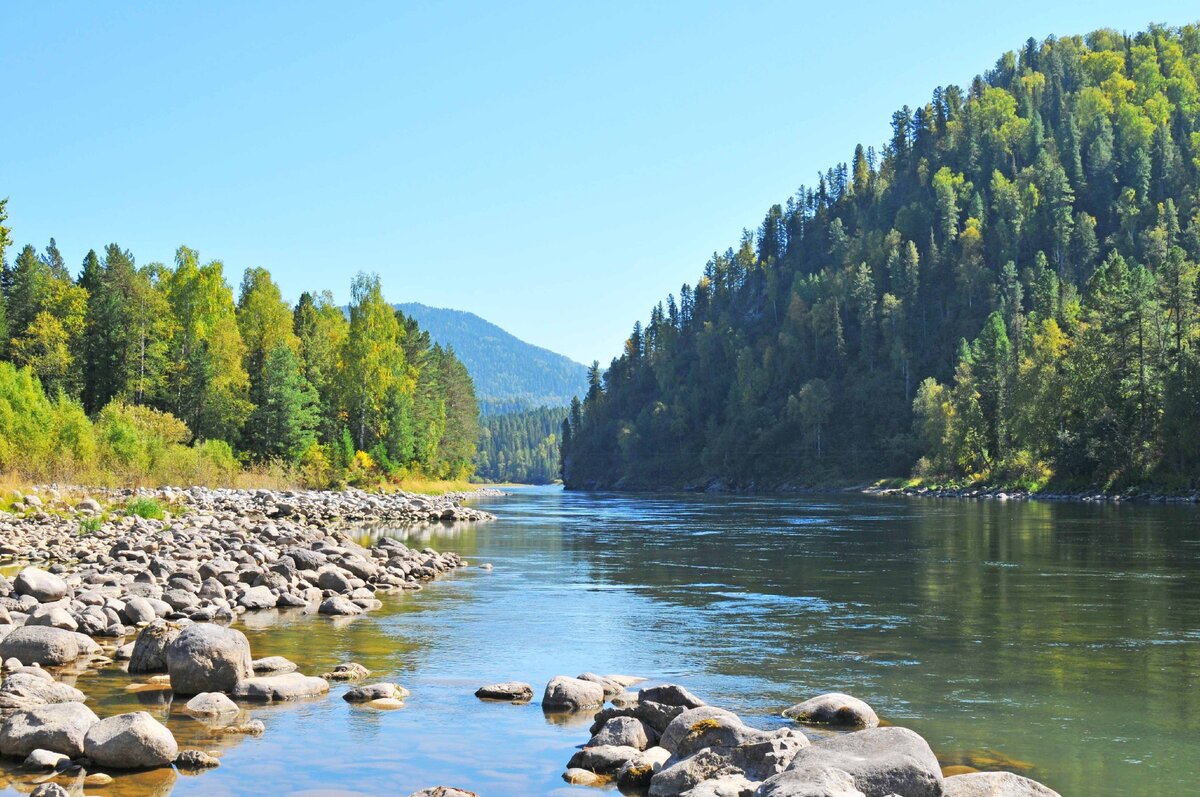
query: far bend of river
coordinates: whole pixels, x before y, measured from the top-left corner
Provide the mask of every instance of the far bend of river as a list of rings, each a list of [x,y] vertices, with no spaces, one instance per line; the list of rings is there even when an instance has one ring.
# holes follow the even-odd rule
[[[343,685],[319,701],[248,710],[268,726],[262,738],[218,737],[154,693],[129,694],[130,677],[115,668],[77,680],[100,715],[144,707],[169,723],[184,746],[225,750],[220,769],[191,777],[167,771],[129,778],[88,794],[402,796],[430,785],[455,785],[489,797],[591,794],[559,777],[576,746],[586,741],[588,720],[549,722],[537,704],[545,682],[556,674],[623,673],[673,681],[765,728],[779,724],[782,708],[823,691],[846,691],[869,701],[887,722],[912,728],[926,737],[944,764],[1009,769],[1034,776],[1068,797],[1193,794],[1200,779],[1200,511],[1190,507],[884,499],[849,495],[777,497],[575,494],[539,487],[476,503],[500,516],[495,523],[427,531],[408,542],[461,552],[472,564],[492,562],[494,572],[471,568],[387,603],[382,611],[347,620],[265,613],[240,620],[257,656],[284,654],[315,675],[341,660],[357,660],[375,671],[371,680],[395,680],[413,691],[405,709],[389,712],[353,707],[340,700]],[[471,693],[484,682],[528,680],[537,692],[532,705],[481,703]]]

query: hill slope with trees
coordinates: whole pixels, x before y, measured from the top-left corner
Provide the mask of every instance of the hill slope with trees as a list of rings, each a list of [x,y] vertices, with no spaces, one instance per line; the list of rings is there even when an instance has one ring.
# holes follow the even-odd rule
[[[397,309],[419,322],[440,345],[452,349],[471,374],[483,415],[528,410],[543,406],[562,407],[586,388],[586,367],[564,356],[521,340],[494,324],[472,313],[456,310],[430,307],[416,303],[397,304]]]
[[[1196,263],[1200,258],[1200,26],[1154,27],[1130,37],[1107,29],[1082,36],[1028,42],[966,85],[937,88],[928,102],[893,114],[891,139],[879,150],[864,147],[767,214],[757,229],[707,263],[701,280],[656,305],[603,375],[593,366],[584,401],[573,406],[563,434],[564,475],[568,487],[781,487],[911,473],[942,481],[991,481],[1035,487],[1053,482],[1111,486],[1147,482],[1195,488],[1200,470],[1200,348],[1197,341]]]

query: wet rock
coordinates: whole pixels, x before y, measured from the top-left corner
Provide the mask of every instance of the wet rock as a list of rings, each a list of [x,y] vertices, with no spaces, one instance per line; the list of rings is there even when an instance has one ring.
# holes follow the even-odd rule
[[[240,709],[235,702],[222,692],[208,692],[196,695],[189,700],[186,705],[186,710],[190,713],[197,716],[216,716],[239,713]]]
[[[180,752],[173,763],[177,768],[187,770],[199,770],[215,768],[220,766],[220,762],[218,758],[202,751],[196,750],[185,750]]]
[[[130,657],[128,671],[132,674],[167,672],[166,650],[168,645],[178,637],[181,631],[177,625],[155,618],[140,631],[135,641]]]
[[[230,692],[241,682],[250,678],[253,671],[249,642],[240,631],[208,623],[198,623],[185,628],[166,648],[166,659],[172,687],[177,694],[190,695],[213,691]]]
[[[232,691],[233,696],[245,700],[268,702],[279,702],[319,696],[329,692],[329,683],[322,678],[305,676],[300,673],[295,672],[276,675],[252,677],[239,681]]]
[[[690,756],[679,759],[672,758],[664,767],[651,778],[649,792],[650,797],[678,797],[706,780],[724,775],[741,775],[741,771],[732,765],[727,757],[713,750],[704,749]]]
[[[563,774],[563,780],[570,784],[574,785],[598,787],[607,784],[611,778],[582,768],[568,768]]]
[[[321,675],[325,680],[344,681],[360,680],[370,675],[370,671],[362,665],[354,662],[337,664],[332,671]]]
[[[365,610],[349,599],[340,595],[330,597],[321,602],[318,611],[320,614],[333,616],[346,616],[363,614]]]
[[[71,797],[71,794],[63,787],[57,783],[47,782],[39,785],[30,792],[30,797]]]
[[[24,626],[15,629],[0,641],[0,659],[16,658],[25,664],[37,664],[45,666],[61,666],[72,662],[79,658],[81,652],[79,635],[67,630],[43,626]]]
[[[26,567],[19,573],[14,581],[14,590],[19,595],[29,595],[39,602],[44,603],[61,600],[67,593],[68,587],[65,581],[58,576],[35,567]]]
[[[88,758],[100,766],[115,769],[146,769],[169,766],[180,753],[172,732],[145,712],[133,712],[113,716],[99,721],[89,728],[84,739],[84,751]]]
[[[0,728],[0,754],[12,757],[25,758],[35,749],[44,749],[74,758],[83,754],[85,733],[100,720],[90,709],[81,703],[70,702],[43,705],[12,714]]]
[[[740,719],[732,712],[715,707],[704,706],[685,710],[671,720],[662,733],[658,745],[672,753],[676,753],[685,737],[707,728],[716,722],[716,727],[742,726]]]
[[[820,695],[788,708],[783,712],[784,716],[806,724],[825,725],[841,728],[873,728],[879,726],[879,719],[874,710],[862,700],[842,693],[828,693]]]
[[[660,747],[651,747],[635,756],[619,769],[616,774],[616,780],[618,787],[624,791],[645,790],[649,785],[653,775],[657,773],[670,758],[670,752]]]
[[[257,675],[274,674],[282,674],[296,671],[298,668],[296,664],[285,657],[279,656],[272,656],[253,660],[252,665],[253,672]]]
[[[691,709],[707,705],[684,687],[673,684],[665,684],[640,690],[638,699],[642,702],[651,702],[669,706],[681,706],[687,709]]]
[[[241,724],[228,726],[221,728],[221,732],[225,734],[229,734],[259,736],[265,732],[265,725],[261,720],[253,719]]]
[[[481,699],[509,701],[527,701],[532,699],[533,693],[532,686],[527,683],[514,681],[488,685],[480,688],[475,692],[475,696]]]
[[[944,781],[945,797],[1061,797],[1058,793],[1036,781],[1008,772],[977,772],[948,777]]]
[[[379,683],[354,687],[343,694],[343,700],[354,703],[362,703],[385,699],[392,699],[402,701],[410,695],[409,691],[400,685],[391,683]]]
[[[648,730],[644,723],[633,717],[614,717],[606,722],[588,743],[588,746],[619,746],[632,747],[640,751],[650,746],[650,737],[654,732]]]
[[[568,763],[568,768],[578,768],[605,775],[613,775],[627,763],[637,757],[641,751],[634,747],[612,746],[603,746],[585,747],[574,754]]]
[[[604,693],[601,685],[565,676],[556,676],[547,684],[542,701],[543,711],[559,711],[568,712],[600,707],[604,702]]]
[[[940,765],[925,740],[911,730],[897,727],[882,727],[844,734],[819,742],[798,752],[785,772],[774,778],[802,779],[807,772],[831,768],[845,771],[853,777],[855,787],[869,797],[883,797],[894,794],[904,797],[943,797],[943,786]],[[776,780],[767,780],[764,788]]]
[[[37,771],[50,771],[70,762],[70,757],[61,753],[40,749],[35,749],[29,753],[22,765],[26,769]]]

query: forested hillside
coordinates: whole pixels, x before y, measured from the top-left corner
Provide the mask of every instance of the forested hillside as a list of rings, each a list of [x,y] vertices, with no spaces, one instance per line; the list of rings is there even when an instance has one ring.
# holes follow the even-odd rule
[[[27,245],[9,262],[6,255],[11,246],[4,202],[0,204],[0,470],[35,478],[135,480],[197,480],[200,470],[228,475],[245,463],[274,467],[311,485],[367,484],[408,474],[462,478],[470,474],[479,427],[472,382],[461,362],[385,301],[378,276],[355,276],[348,316],[329,293],[302,295],[295,308],[287,304],[266,269],[246,269],[236,300],[219,261],[202,262],[196,251],[180,246],[173,265],[136,265],[133,255],[116,244],[88,253],[75,279],[52,239],[42,253]]]
[[[1155,27],[1131,37],[1106,29],[1081,37],[1029,41],[968,85],[937,88],[928,102],[893,114],[891,139],[879,150],[857,146],[849,164],[838,164],[767,215],[735,248],[713,255],[699,281],[655,306],[602,377],[595,367],[582,406],[574,406],[563,444],[566,483],[572,487],[783,486],[918,472],[934,480],[981,480],[1037,486],[1053,481],[1109,486],[1146,482],[1196,487],[1200,467],[1200,355],[1197,345],[1197,261],[1200,257],[1200,27]]]
[[[566,406],[573,396],[580,394],[586,387],[584,366],[564,356],[522,341],[504,330],[472,313],[456,310],[429,307],[418,303],[397,304],[397,309],[417,320],[440,345],[452,348],[467,368],[474,381],[477,397],[484,415],[525,410],[545,406]]]
[[[559,436],[568,412],[567,407],[543,407],[532,410],[484,416],[481,420],[481,431],[476,460],[476,475],[489,481],[531,484],[548,484],[559,478]]]

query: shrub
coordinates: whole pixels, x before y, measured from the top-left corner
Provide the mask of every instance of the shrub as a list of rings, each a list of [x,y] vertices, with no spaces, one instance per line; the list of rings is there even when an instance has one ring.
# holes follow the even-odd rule
[[[97,532],[101,530],[103,523],[102,519],[98,517],[83,518],[79,522],[78,535],[83,536]]]
[[[157,500],[150,498],[134,498],[127,502],[125,506],[125,514],[132,516],[136,516],[147,519],[165,519],[165,509]]]

